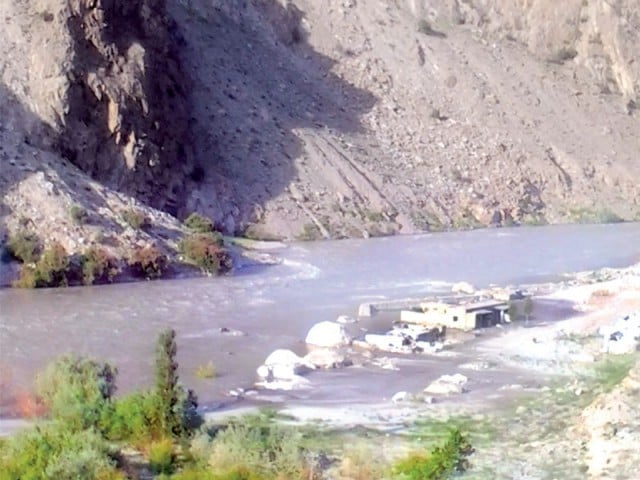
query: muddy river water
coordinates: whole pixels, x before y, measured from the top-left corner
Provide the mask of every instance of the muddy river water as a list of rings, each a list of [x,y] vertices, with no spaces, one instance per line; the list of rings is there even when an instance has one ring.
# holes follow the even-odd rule
[[[120,369],[118,384],[122,392],[151,382],[154,344],[158,331],[169,326],[177,330],[181,378],[186,385],[195,388],[204,403],[229,402],[229,389],[251,386],[256,379],[255,370],[274,348],[289,348],[304,354],[304,337],[312,324],[344,314],[356,316],[359,303],[378,299],[412,297],[450,291],[451,283],[463,280],[478,286],[517,284],[558,280],[563,273],[597,268],[625,266],[640,261],[640,224],[527,227],[354,240],[294,243],[271,252],[282,259],[282,264],[267,267],[245,266],[229,277],[174,280],[82,288],[30,291],[6,289],[0,291],[0,404],[6,404],[8,396],[31,385],[35,373],[53,358],[68,351],[110,361]],[[311,373],[311,390],[289,393],[289,399],[330,403],[384,399],[399,390],[424,387],[433,376],[473,357],[473,348],[462,349],[460,357],[415,357],[399,359],[397,372],[375,368],[349,368],[337,371]],[[219,377],[212,380],[196,378],[196,368],[209,362],[214,363]],[[382,317],[363,321],[355,327],[384,330],[389,319]],[[247,333],[243,336],[232,336],[219,331],[224,327]]]

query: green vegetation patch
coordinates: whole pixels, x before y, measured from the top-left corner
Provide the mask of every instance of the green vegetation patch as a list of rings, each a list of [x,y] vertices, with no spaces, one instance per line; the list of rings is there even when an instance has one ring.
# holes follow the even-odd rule
[[[275,479],[284,478],[290,479],[317,478],[316,474],[319,470],[308,450],[303,447],[304,435],[300,429],[278,424],[263,415],[251,415],[231,420],[227,425],[219,426],[215,432],[205,432],[195,439],[192,451],[201,462],[207,463],[213,472],[234,472],[244,475],[237,478]]]
[[[195,376],[200,379],[211,379],[217,377],[217,371],[213,362],[208,362],[207,364],[199,365],[196,369]]]
[[[0,451],[0,480],[46,480],[81,479],[122,480],[126,477],[116,470],[116,452],[96,430],[71,431],[61,422],[51,422],[25,431],[11,437]]]
[[[156,246],[144,246],[146,247],[136,248],[131,251],[128,260],[128,264],[134,276],[149,279],[161,278],[168,266],[168,259]]]
[[[468,459],[474,450],[468,440],[457,428],[450,430],[444,443],[435,447],[430,453],[415,453],[395,463],[393,470],[401,479],[412,480],[445,480],[451,477],[453,473],[466,471],[470,465]]]
[[[10,257],[23,263],[33,263],[37,259],[40,248],[40,242],[37,236],[26,231],[20,231],[14,235],[10,236],[7,241],[5,248]]]
[[[609,356],[595,363],[593,380],[604,392],[608,392],[621,383],[623,379],[627,376],[630,370],[638,359],[637,355],[630,354],[626,355]]]
[[[566,214],[572,222],[587,224],[600,224],[619,223],[624,222],[624,219],[607,207],[599,208],[578,207],[578,208],[570,208]]]
[[[68,254],[63,246],[59,243],[55,242],[49,248],[45,249],[35,264],[24,264],[20,271],[20,277],[13,284],[14,287],[27,288],[65,287],[71,283],[76,274]]]
[[[134,208],[129,208],[121,211],[121,217],[123,221],[133,229],[138,230],[147,228],[151,226],[151,222],[147,216],[142,212]]]
[[[213,231],[213,224],[211,220],[193,211],[184,221],[184,225],[190,230],[196,233],[208,233]]]
[[[86,209],[78,205],[72,205],[69,209],[69,213],[72,220],[76,225],[83,225],[87,223],[89,217],[88,213]]]
[[[231,267],[231,260],[228,254],[223,247],[223,240],[222,235],[217,232],[211,232],[207,233],[198,233],[190,234],[182,238],[178,246],[179,251],[187,262],[197,266],[204,272],[212,274],[216,274],[222,271],[228,271]]]
[[[82,272],[82,280],[84,285],[90,285],[100,283],[111,283],[119,271],[116,259],[111,256],[105,249],[96,246],[92,246],[83,253],[80,258],[80,265]]]

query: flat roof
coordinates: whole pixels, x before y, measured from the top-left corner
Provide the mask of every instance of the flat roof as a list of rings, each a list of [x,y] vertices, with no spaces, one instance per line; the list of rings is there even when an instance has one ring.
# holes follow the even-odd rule
[[[497,308],[501,306],[506,305],[507,302],[494,299],[489,299],[491,300],[487,300],[470,303],[459,305],[465,307],[466,311],[486,308]]]

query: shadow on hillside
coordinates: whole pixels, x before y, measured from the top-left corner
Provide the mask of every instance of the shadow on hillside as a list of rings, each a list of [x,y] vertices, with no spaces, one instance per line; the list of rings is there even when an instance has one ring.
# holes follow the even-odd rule
[[[336,135],[364,131],[359,118],[372,108],[376,101],[374,95],[351,85],[332,72],[335,61],[313,49],[307,41],[303,20],[304,13],[290,3],[285,7],[275,0],[252,2],[244,9],[218,2],[220,8],[212,9],[208,0],[192,0],[187,7],[177,2],[170,7],[171,13],[177,20],[186,41],[182,54],[185,67],[194,77],[192,128],[196,158],[202,167],[205,179],[196,193],[193,207],[219,218],[232,215],[248,222],[255,220],[252,213],[267,201],[284,191],[297,175],[295,161],[304,154],[304,146],[295,131],[302,129],[329,131]]]
[[[37,224],[37,217],[45,215],[45,212],[31,212],[32,205],[41,205],[50,197],[52,203],[62,194],[66,194],[73,202],[69,206],[69,222],[72,220],[71,207],[75,205],[97,211],[99,208],[110,209],[101,193],[88,185],[89,177],[60,155],[58,144],[60,134],[36,115],[5,84],[0,84],[0,174],[0,219],[12,213],[17,213],[20,225],[24,230],[40,235],[43,226]],[[24,191],[20,194],[26,204],[17,212],[12,212],[10,207],[2,199],[21,182],[34,175],[38,192]],[[4,240],[6,233],[4,222],[0,221],[0,240]],[[86,224],[91,224],[98,219],[90,216],[86,219]],[[122,230],[117,224],[113,224],[112,228]],[[36,194],[43,198],[36,199]]]

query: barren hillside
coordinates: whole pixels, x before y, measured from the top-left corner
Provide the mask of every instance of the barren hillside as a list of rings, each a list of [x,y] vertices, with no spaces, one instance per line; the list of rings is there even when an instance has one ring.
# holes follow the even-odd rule
[[[289,238],[342,237],[519,223],[632,220],[640,215],[640,63],[640,3],[636,0],[534,0],[377,1],[373,0],[22,0],[0,4],[0,108],[1,116],[0,193],[3,197],[4,227],[13,232],[31,221],[46,238],[60,238],[72,251],[79,237],[90,243],[97,227],[125,243],[163,241],[180,227],[167,215],[153,214],[158,230],[133,234],[117,222],[119,211],[131,204],[160,208],[180,218],[194,209],[212,217],[220,229],[255,236]],[[74,203],[83,206],[93,219],[90,225],[75,226],[67,211]]]

